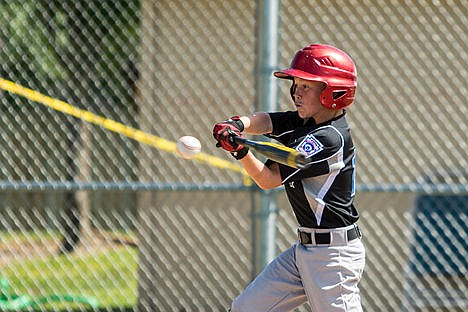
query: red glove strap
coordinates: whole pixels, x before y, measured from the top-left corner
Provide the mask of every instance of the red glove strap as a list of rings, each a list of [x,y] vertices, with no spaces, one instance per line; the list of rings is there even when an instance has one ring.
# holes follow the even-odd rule
[[[214,138],[218,141],[219,145],[225,150],[231,152],[236,152],[242,149],[244,146],[237,143],[232,139],[232,136],[241,136],[241,133],[239,129],[233,125],[225,122],[222,122],[215,125],[213,130],[213,134]]]

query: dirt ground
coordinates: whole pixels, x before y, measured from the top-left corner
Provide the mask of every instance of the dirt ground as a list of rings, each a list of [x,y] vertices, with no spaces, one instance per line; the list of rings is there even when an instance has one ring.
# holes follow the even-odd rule
[[[61,250],[62,241],[58,239],[28,239],[23,237],[23,238],[16,240],[12,239],[4,243],[0,242],[0,268],[16,263],[30,259],[35,259],[53,256],[63,254]],[[98,251],[102,252],[102,251],[114,248],[120,245],[136,246],[137,245],[136,241],[129,239],[123,239],[111,234],[95,233],[82,236],[73,253],[74,256],[84,255]]]

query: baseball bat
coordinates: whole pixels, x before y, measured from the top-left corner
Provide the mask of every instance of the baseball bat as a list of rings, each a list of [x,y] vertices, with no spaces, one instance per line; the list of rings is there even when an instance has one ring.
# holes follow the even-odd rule
[[[306,167],[309,163],[309,162],[305,155],[291,148],[278,144],[270,142],[262,141],[256,141],[237,136],[233,136],[234,141],[239,144],[249,147],[260,153],[268,158],[277,162],[291,167],[300,169]]]

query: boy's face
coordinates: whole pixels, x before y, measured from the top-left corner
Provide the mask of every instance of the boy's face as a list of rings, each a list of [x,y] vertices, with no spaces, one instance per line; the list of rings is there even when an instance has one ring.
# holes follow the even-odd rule
[[[329,110],[323,106],[321,102],[320,96],[325,87],[324,83],[316,81],[305,80],[300,78],[294,78],[293,96],[295,105],[299,115],[303,119],[314,118],[317,122],[318,117],[322,115]]]

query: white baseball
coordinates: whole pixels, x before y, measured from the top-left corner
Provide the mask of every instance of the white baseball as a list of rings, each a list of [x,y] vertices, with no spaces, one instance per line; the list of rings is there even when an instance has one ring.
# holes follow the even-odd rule
[[[192,159],[197,154],[201,151],[201,145],[200,141],[196,138],[192,136],[182,136],[177,140],[176,147],[177,154],[182,158],[185,159]]]

